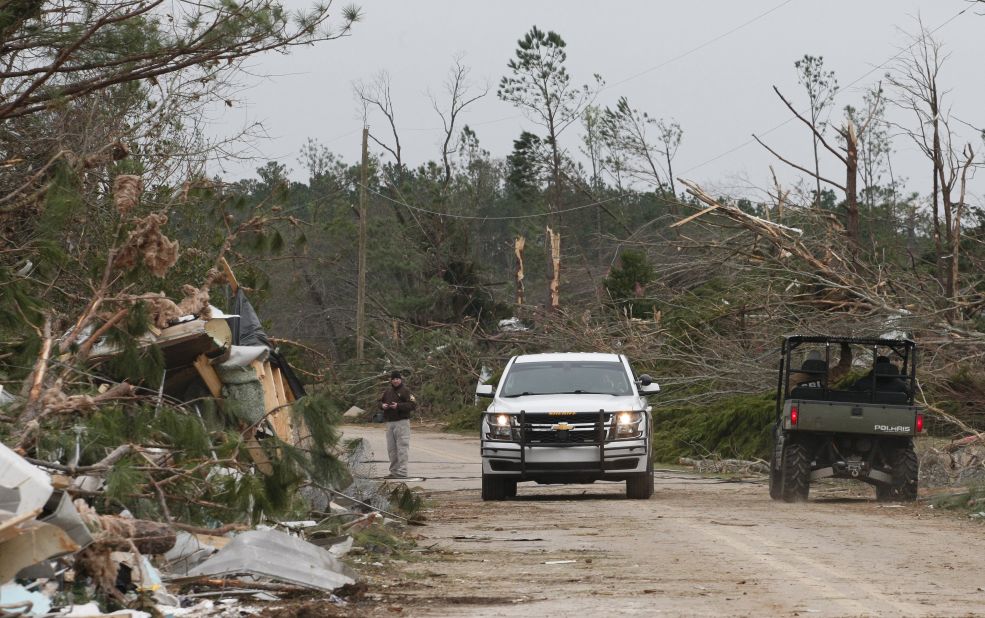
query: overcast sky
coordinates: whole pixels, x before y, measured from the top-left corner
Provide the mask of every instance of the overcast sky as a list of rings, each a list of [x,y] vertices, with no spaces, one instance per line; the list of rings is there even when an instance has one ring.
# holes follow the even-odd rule
[[[225,163],[227,178],[246,177],[269,159],[286,164],[300,180],[305,176],[297,151],[310,136],[352,162],[359,158],[361,118],[352,93],[352,83],[386,69],[390,74],[405,160],[412,165],[439,157],[440,121],[431,107],[426,90],[438,91],[455,56],[462,53],[475,81],[490,85],[490,94],[466,110],[461,121],[475,128],[481,143],[495,158],[507,155],[522,129],[537,130],[513,106],[497,99],[494,92],[520,37],[534,25],[560,33],[567,43],[569,72],[576,83],[588,82],[596,72],[608,82],[597,103],[612,106],[620,95],[653,116],[678,120],[685,134],[675,165],[676,173],[720,190],[751,195],[770,184],[768,165],[772,164],[788,183],[800,177],[749,139],[756,132],[780,152],[810,167],[810,135],[797,121],[780,124],[792,117],[770,89],[775,85],[802,108],[807,106],[792,63],[806,54],[824,56],[825,67],[835,71],[842,89],[834,105],[860,104],[863,91],[883,79],[886,64],[907,43],[903,31],[915,32],[918,15],[951,54],[939,81],[946,87],[954,115],[976,126],[985,126],[985,14],[985,7],[960,0],[828,0],[582,1],[357,0],[365,15],[350,37],[255,60],[250,68],[258,77],[211,126],[216,135],[226,134],[251,121],[262,121],[270,138],[257,143],[257,160]],[[911,187],[925,191],[927,169],[914,145],[898,138],[893,163],[897,175],[911,177]],[[968,127],[954,123],[979,153],[985,150],[981,137]],[[562,137],[563,146],[576,152],[580,128],[575,125]],[[973,203],[982,204],[984,172],[973,182]],[[385,119],[371,116],[371,131],[385,131]],[[893,119],[912,125],[911,117],[894,110]],[[844,176],[828,156],[830,174]],[[304,6],[299,0],[288,0],[288,6]]]

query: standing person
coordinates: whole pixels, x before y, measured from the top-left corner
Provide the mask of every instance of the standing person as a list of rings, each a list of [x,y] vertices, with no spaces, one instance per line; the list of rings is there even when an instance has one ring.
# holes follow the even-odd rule
[[[410,433],[410,425],[409,420],[410,414],[416,407],[416,399],[404,383],[400,371],[393,371],[390,375],[390,383],[380,398],[380,406],[383,411],[386,428],[386,432],[389,461],[389,475],[385,478],[392,479],[407,478],[407,470],[409,455]]]

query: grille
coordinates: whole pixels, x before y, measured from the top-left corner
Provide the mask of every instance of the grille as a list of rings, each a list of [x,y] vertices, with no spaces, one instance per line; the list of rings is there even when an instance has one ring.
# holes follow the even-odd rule
[[[578,413],[573,415],[555,416],[542,413],[538,414],[526,414],[523,429],[527,443],[591,443],[603,440],[608,433],[612,420],[612,413],[603,414],[603,422],[600,427],[598,413]],[[551,427],[562,422],[572,426],[571,430],[563,431],[556,431]]]

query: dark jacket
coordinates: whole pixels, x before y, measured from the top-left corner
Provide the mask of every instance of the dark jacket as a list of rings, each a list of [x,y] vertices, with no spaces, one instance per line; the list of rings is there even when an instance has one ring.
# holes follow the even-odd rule
[[[399,388],[395,389],[392,385],[388,386],[379,399],[382,408],[382,404],[387,403],[398,403],[397,409],[388,408],[383,410],[385,421],[395,421],[409,419],[411,413],[417,406],[416,399],[405,384],[401,384]]]
[[[874,369],[856,380],[851,389],[855,391],[867,391],[872,389],[873,383],[873,372],[875,375],[875,390],[882,392],[907,392],[907,383],[900,374],[899,369],[894,365],[888,362],[884,363],[876,362]]]

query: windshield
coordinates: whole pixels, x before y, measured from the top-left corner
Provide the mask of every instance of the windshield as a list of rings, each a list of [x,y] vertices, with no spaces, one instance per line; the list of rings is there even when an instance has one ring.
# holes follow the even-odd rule
[[[514,363],[506,376],[500,397],[516,397],[526,395],[567,394],[602,394],[618,396],[633,395],[632,387],[624,366],[618,362],[580,361],[561,361],[557,362]]]

